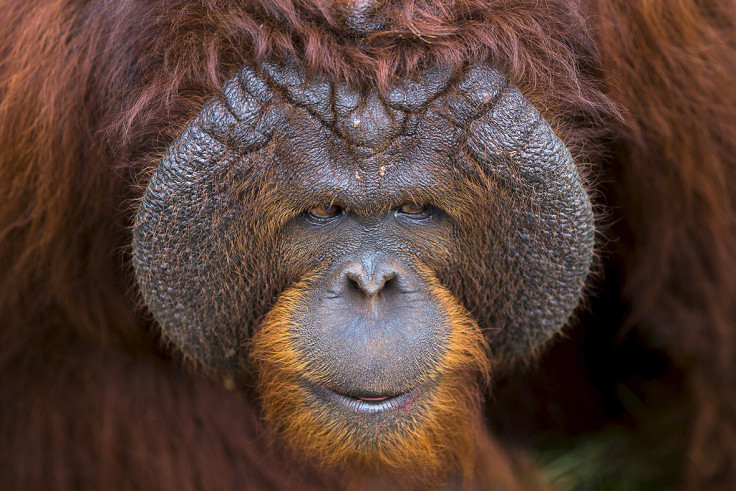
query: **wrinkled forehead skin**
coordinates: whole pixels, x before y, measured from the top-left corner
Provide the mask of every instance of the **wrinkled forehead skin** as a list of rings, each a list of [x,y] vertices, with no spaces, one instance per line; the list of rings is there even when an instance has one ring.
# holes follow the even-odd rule
[[[453,74],[449,71],[434,69],[420,75],[418,81],[409,81],[394,87],[382,98],[375,90],[364,95],[343,85],[305,79],[298,70],[265,64],[264,71],[270,79],[283,89],[287,99],[303,111],[292,113],[288,119],[300,121],[296,124],[286,124],[277,142],[278,158],[274,164],[281,170],[277,176],[291,177],[287,186],[306,195],[324,192],[341,205],[359,210],[400,203],[410,196],[422,195],[438,183],[449,184],[453,179],[449,162],[462,140],[462,130],[452,121],[442,116],[436,109],[446,113],[446,108],[437,107],[434,112],[426,110],[450,84]]]
[[[483,65],[470,66],[458,74],[434,67],[413,80],[403,81],[384,94],[354,91],[339,82],[306,77],[297,64],[264,63],[260,68],[246,67],[224,84],[222,94],[208,102],[164,155],[142,198],[134,228],[133,260],[142,295],[166,337],[186,353],[209,365],[234,368],[243,366],[243,344],[253,326],[243,326],[242,296],[258,287],[252,281],[253,258],[247,258],[248,242],[259,229],[253,224],[259,219],[243,209],[244,198],[267,191],[275,195],[283,219],[326,201],[364,214],[419,199],[442,207],[447,194],[462,192],[460,175],[480,171],[506,194],[505,230],[494,231],[490,222],[483,233],[494,238],[478,261],[480,282],[488,281],[492,329],[487,335],[497,355],[513,357],[533,351],[562,328],[578,304],[594,253],[594,222],[590,201],[570,153],[533,106],[496,69]]]

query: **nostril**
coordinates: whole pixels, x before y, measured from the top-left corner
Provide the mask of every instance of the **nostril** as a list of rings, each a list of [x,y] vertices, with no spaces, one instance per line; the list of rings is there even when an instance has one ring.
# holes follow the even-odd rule
[[[362,291],[360,275],[351,272],[347,272],[344,276],[346,284],[349,289],[356,291]]]
[[[398,281],[398,276],[396,272],[392,272],[383,276],[383,283],[381,286],[381,291],[391,290],[397,287]]]

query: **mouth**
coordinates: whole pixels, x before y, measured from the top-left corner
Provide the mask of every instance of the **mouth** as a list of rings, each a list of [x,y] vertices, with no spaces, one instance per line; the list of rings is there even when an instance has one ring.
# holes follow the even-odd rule
[[[411,409],[420,398],[424,392],[423,386],[418,386],[403,393],[387,395],[372,396],[353,394],[344,394],[336,391],[322,384],[315,384],[313,387],[321,397],[338,405],[356,412],[364,414],[384,413],[391,411],[405,411]]]

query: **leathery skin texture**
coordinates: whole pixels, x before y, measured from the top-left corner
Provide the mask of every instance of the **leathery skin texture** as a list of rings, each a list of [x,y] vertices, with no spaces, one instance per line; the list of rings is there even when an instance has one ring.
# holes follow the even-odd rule
[[[578,303],[594,252],[594,222],[590,201],[569,151],[538,113],[498,70],[482,65],[469,66],[457,74],[434,67],[384,93],[359,93],[336,81],[306,77],[297,64],[271,62],[257,70],[247,66],[224,85],[221,95],[211,100],[170,147],[149,182],[135,221],[133,252],[135,270],[143,296],[166,337],[186,355],[209,366],[237,370],[246,365],[247,340],[255,326],[243,324],[252,313],[242,311],[242,298],[258,289],[257,258],[251,258],[249,241],[270,241],[273,254],[282,254],[291,220],[320,201],[363,210],[379,210],[423,195],[434,206],[433,197],[471,183],[482,183],[497,207],[479,215],[484,243],[482,258],[464,268],[477,268],[493,297],[484,308],[473,311],[496,357],[513,358],[535,350],[563,327]],[[272,212],[282,227],[266,238],[252,234],[261,218],[257,211],[243,208],[246,196],[275,195],[280,208]],[[316,256],[304,260],[330,270],[336,261]],[[275,185],[266,190],[259,187],[267,174]],[[463,224],[449,227],[462,236]]]

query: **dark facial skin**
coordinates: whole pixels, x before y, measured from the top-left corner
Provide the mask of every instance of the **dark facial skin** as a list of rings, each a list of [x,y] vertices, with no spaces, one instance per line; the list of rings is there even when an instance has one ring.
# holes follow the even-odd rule
[[[324,265],[308,296],[309,311],[299,313],[294,319],[302,336],[295,340],[295,348],[302,356],[327,370],[324,383],[334,391],[357,398],[381,398],[405,393],[416,387],[426,372],[438,364],[448,342],[449,324],[446,314],[429,293],[414,250],[425,249],[443,240],[448,241],[452,235],[450,220],[441,210],[409,203],[390,210],[386,213],[362,215],[334,204],[316,208],[296,218],[285,230],[286,243],[316,251],[315,262]]]
[[[362,209],[354,205],[360,200],[341,201],[312,208],[290,220],[284,228],[281,245],[283,250],[300,249],[311,251],[310,266],[316,273],[290,317],[294,335],[292,350],[305,362],[305,369],[298,377],[309,405],[326,409],[333,419],[347,422],[359,431],[367,431],[366,425],[387,428],[398,422],[397,414],[426,407],[426,394],[432,391],[436,381],[436,367],[440,365],[449,347],[451,326],[449,315],[429,287],[421,258],[416,254],[417,250],[449,250],[453,234],[451,218],[439,208],[408,202],[379,212]],[[378,168],[366,167],[354,196],[369,192],[371,181],[388,183],[392,179]],[[340,175],[336,174],[334,180],[340,183]]]
[[[331,416],[337,420],[362,412],[388,412],[418,387],[429,390],[438,374],[453,331],[445,299],[429,286],[435,279],[472,313],[498,359],[516,358],[532,352],[562,328],[577,304],[593,254],[593,223],[590,203],[568,151],[537,112],[497,71],[483,66],[469,67],[460,74],[431,68],[418,80],[406,81],[385,94],[353,90],[336,81],[306,78],[295,64],[266,64],[257,72],[247,67],[224,86],[223,94],[206,105],[164,157],[149,184],[136,221],[133,248],[136,271],[143,296],[166,337],[190,359],[213,369],[240,373],[248,366],[248,340],[278,296],[300,281],[308,281],[287,314],[288,350],[296,352],[302,372],[294,376],[309,387],[310,407],[344,407]]]

